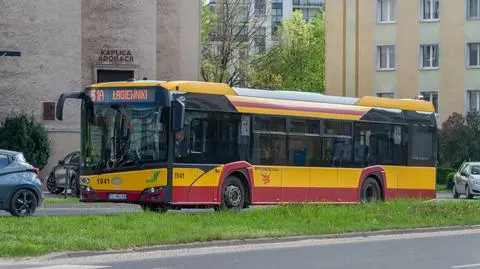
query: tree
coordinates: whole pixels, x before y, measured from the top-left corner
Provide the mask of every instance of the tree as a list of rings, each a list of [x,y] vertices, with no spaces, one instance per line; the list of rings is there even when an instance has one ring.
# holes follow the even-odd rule
[[[204,11],[202,18],[202,56],[201,73],[202,77],[205,81],[226,83],[232,86],[237,85],[244,85],[246,76],[248,73],[249,60],[248,55],[255,41],[259,41],[259,37],[265,39],[265,28],[262,27],[266,21],[267,11],[266,1],[255,1],[255,7],[252,0],[218,0],[214,6],[207,6],[205,2],[203,9]]]
[[[480,115],[476,112],[469,112],[465,117],[458,113],[454,113],[442,124],[442,128],[439,132],[439,146],[440,154],[439,158],[441,165],[457,168],[462,164],[462,162],[471,160],[476,161],[480,160]]]
[[[251,82],[253,87],[269,89],[277,89],[307,91],[324,92],[325,70],[325,28],[324,11],[320,8],[312,22],[305,21],[301,12],[295,11],[290,19],[284,21],[278,32],[278,43],[270,50],[266,53],[262,55],[254,62],[253,69],[251,73]]]
[[[46,129],[32,117],[29,117],[25,115],[12,115],[14,116],[7,117],[0,128],[0,148],[10,150],[22,152],[28,162],[39,169],[43,169],[47,163],[50,153],[50,143]]]
[[[206,44],[208,40],[210,33],[216,28],[217,24],[217,18],[213,10],[208,6],[207,1],[208,0],[203,0],[202,11],[201,40],[201,44]]]

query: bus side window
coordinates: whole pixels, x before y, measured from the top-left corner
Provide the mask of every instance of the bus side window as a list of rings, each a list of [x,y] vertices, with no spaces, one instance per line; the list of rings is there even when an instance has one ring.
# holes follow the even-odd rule
[[[288,162],[286,143],[287,139],[286,130],[286,119],[281,117],[257,116],[254,119],[254,136],[253,159],[254,164],[267,165],[286,165]]]

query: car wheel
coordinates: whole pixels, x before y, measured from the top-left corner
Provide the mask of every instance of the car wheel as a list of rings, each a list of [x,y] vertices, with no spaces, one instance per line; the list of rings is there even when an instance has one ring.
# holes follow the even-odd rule
[[[454,199],[458,199],[459,198],[459,194],[456,187],[456,185],[455,183],[452,189],[453,195],[453,196]]]
[[[14,193],[11,199],[10,203],[10,207],[9,211],[11,215],[18,217],[25,217],[33,215],[35,212],[38,204],[36,196],[31,190],[25,189],[21,189]]]
[[[79,186],[77,178],[74,175],[71,179],[70,186],[71,190],[71,194],[77,197],[79,197],[80,193],[79,190]]]
[[[467,199],[472,199],[475,197],[471,194],[470,189],[468,185],[466,187],[465,194]]]
[[[63,190],[63,188],[58,188],[57,186],[55,177],[52,175],[50,175],[47,180],[47,189],[50,193],[54,194],[58,194],[62,192]]]

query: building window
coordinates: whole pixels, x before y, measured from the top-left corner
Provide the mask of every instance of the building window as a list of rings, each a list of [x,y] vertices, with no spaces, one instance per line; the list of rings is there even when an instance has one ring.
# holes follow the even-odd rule
[[[272,28],[271,33],[272,39],[276,39],[277,32],[281,24],[281,23],[283,16],[283,9],[282,0],[272,0],[272,24]]]
[[[469,43],[467,44],[468,50],[468,66],[471,67],[480,67],[480,43]]]
[[[420,93],[423,97],[424,100],[427,101],[432,102],[435,109],[435,112],[438,113],[438,92],[436,91],[424,91]]]
[[[469,105],[468,110],[472,112],[480,110],[480,90],[468,90],[467,93]]]
[[[435,44],[436,45],[421,45],[420,48],[420,57],[421,61],[420,66],[427,69],[430,68],[438,68],[439,66],[439,46]]]
[[[380,22],[391,22],[395,21],[396,9],[396,0],[377,0],[377,21]]]
[[[421,16],[422,20],[439,20],[440,8],[440,0],[421,0]]]
[[[258,53],[263,53],[266,49],[266,28],[264,27],[260,27],[255,34],[254,44],[255,46],[255,53],[260,54]]]
[[[480,0],[467,0],[467,11],[466,16],[467,14],[467,19],[480,19]]]
[[[238,52],[239,54],[239,58],[242,60],[244,60],[248,59],[249,54],[248,52],[248,48],[244,47],[240,47]]]
[[[394,93],[392,92],[379,92],[375,95],[378,97],[383,98],[394,98]]]
[[[259,16],[264,15],[265,15],[266,11],[266,0],[255,0],[255,15]]]
[[[380,45],[382,46],[377,46],[377,69],[382,69],[380,70],[389,69],[394,69],[395,67],[395,46],[391,45]]]

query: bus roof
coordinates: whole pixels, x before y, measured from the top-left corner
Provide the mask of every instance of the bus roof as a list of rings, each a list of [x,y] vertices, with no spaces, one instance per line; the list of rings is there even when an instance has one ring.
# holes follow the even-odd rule
[[[434,105],[430,102],[412,99],[398,99],[367,96],[359,98],[335,96],[327,95],[318,93],[280,90],[267,90],[231,87],[227,84],[221,83],[194,81],[170,81],[148,80],[136,80],[134,81],[108,82],[89,85],[89,88],[127,87],[149,87],[160,86],[170,91],[176,91],[196,93],[240,96],[251,97],[309,102],[351,105],[380,108],[409,110],[429,112],[435,112]]]

